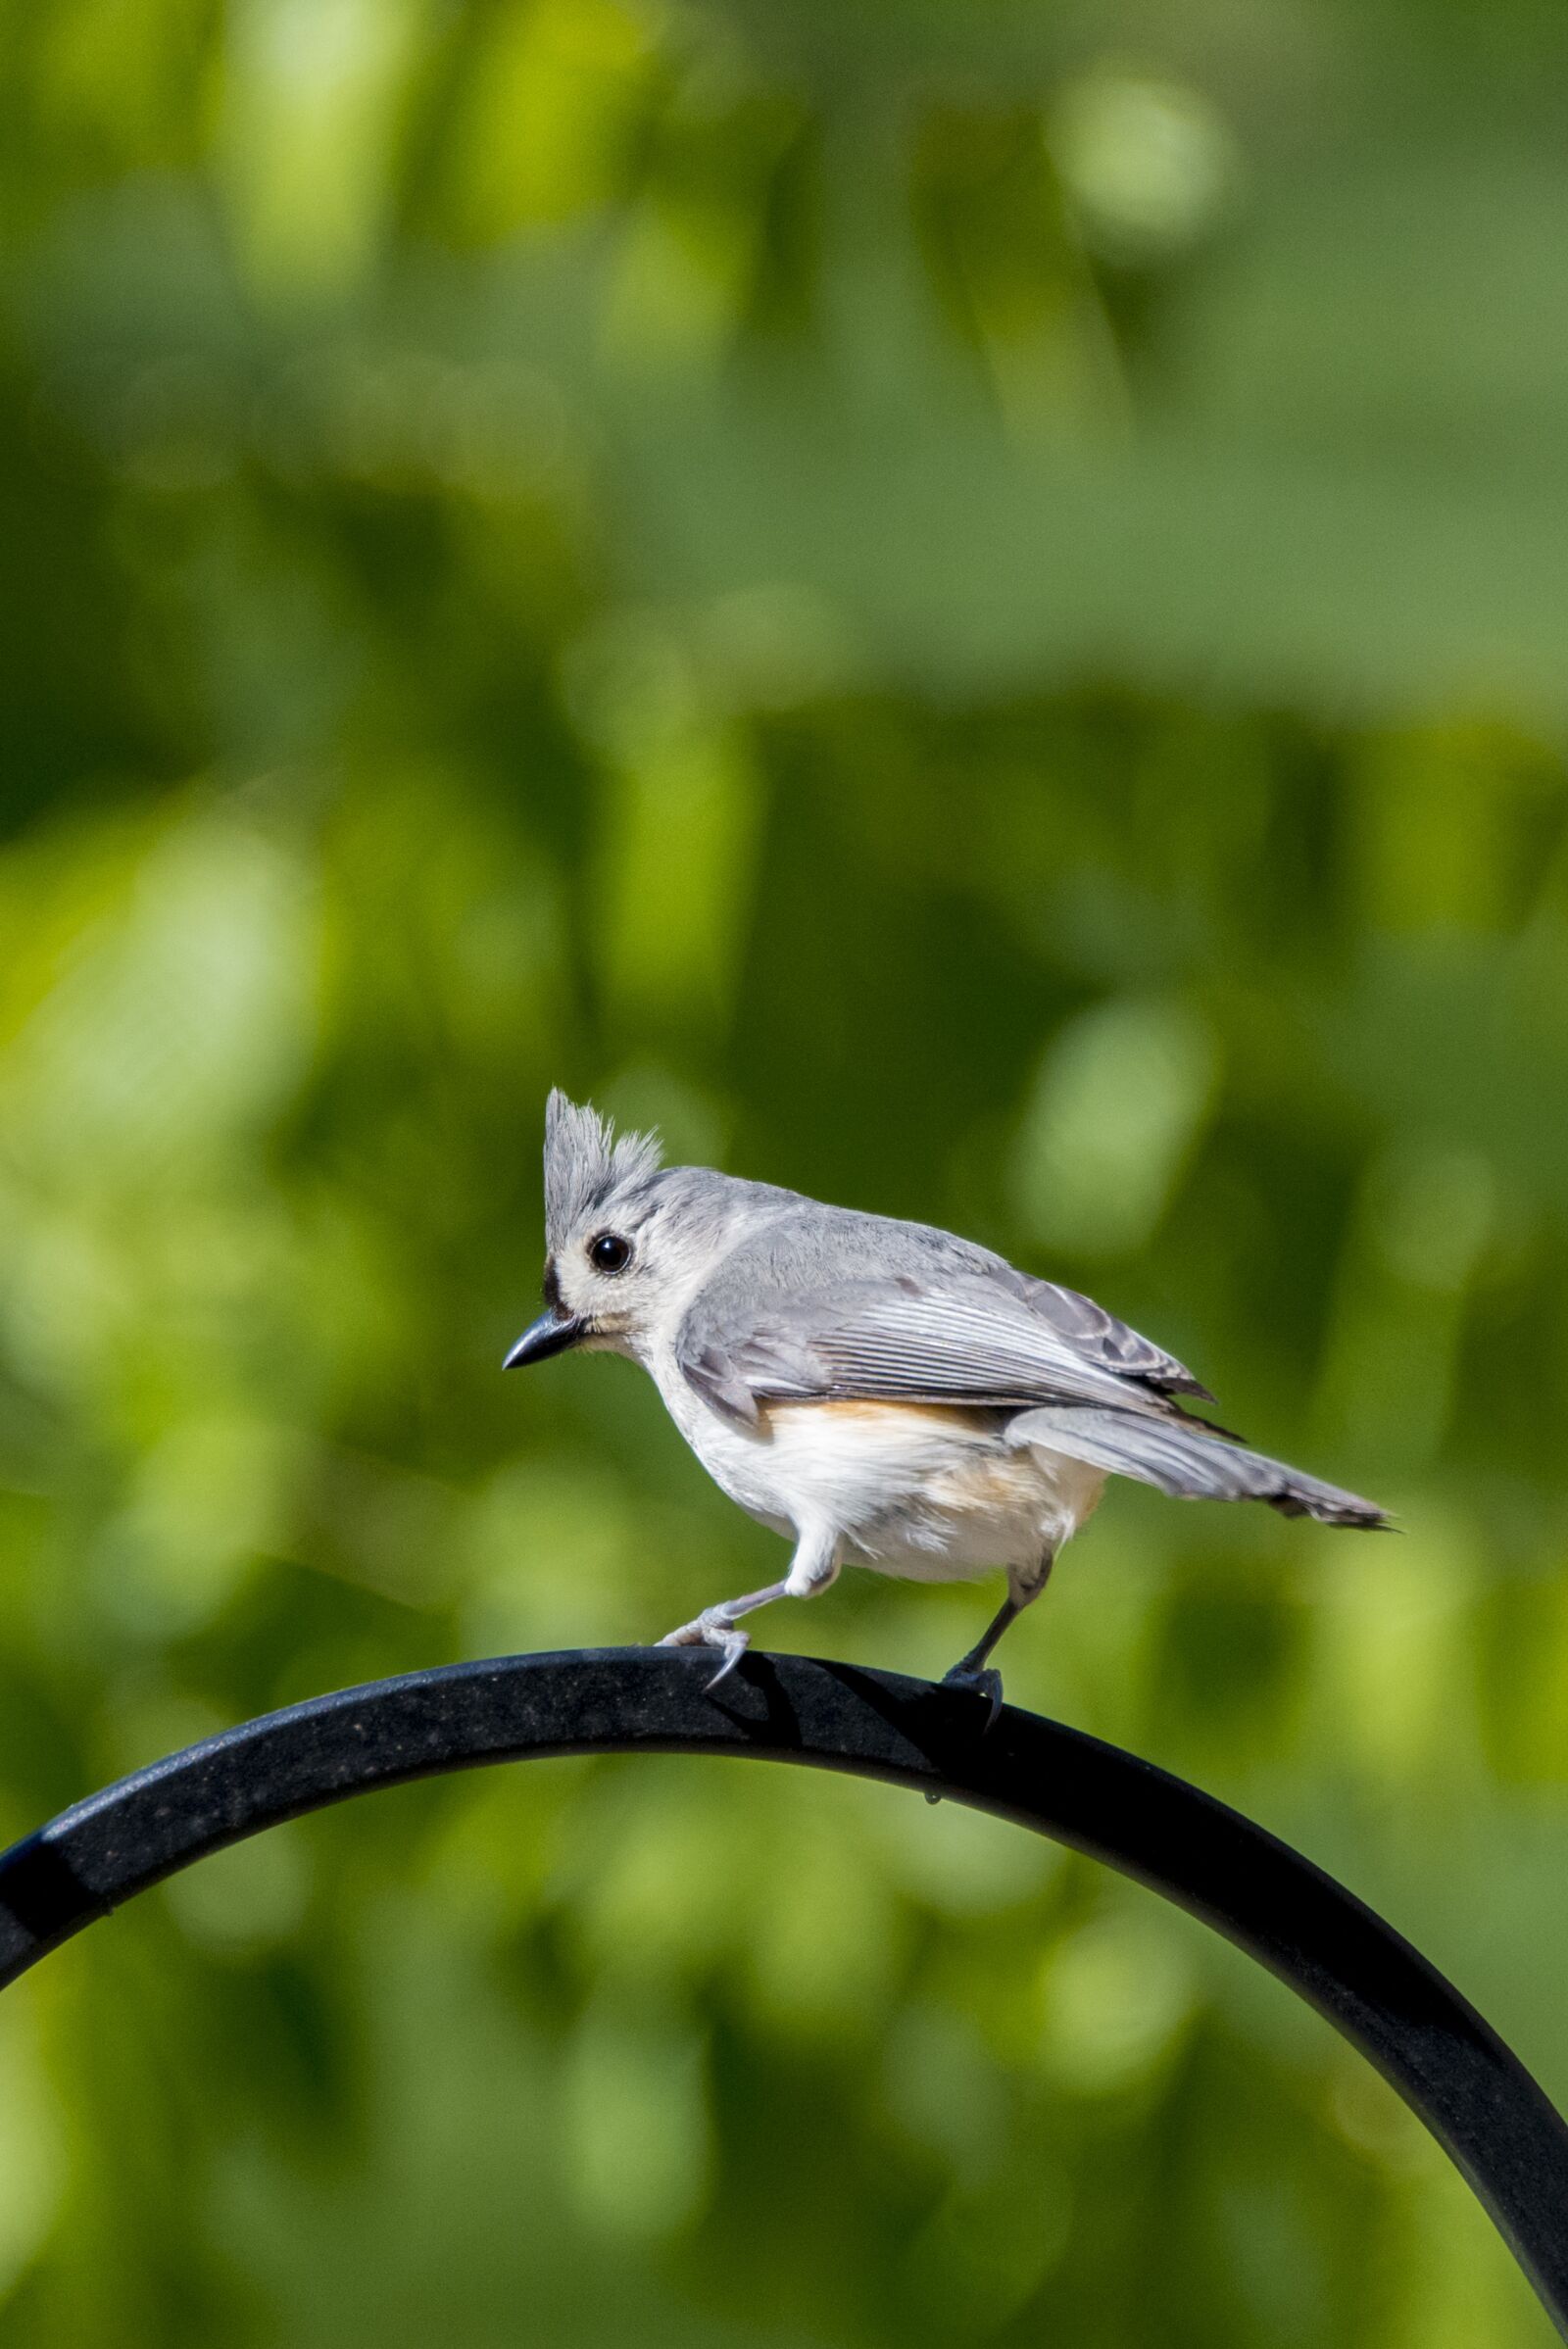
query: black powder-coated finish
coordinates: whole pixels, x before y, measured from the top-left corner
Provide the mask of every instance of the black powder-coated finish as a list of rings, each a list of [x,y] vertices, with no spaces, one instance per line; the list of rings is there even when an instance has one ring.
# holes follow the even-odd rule
[[[1568,2128],[1518,2060],[1442,1976],[1352,1894],[1260,1828],[1154,1766],[1059,1724],[1005,1706],[989,1734],[983,1698],[898,1676],[805,1658],[753,1654],[710,1695],[711,1656],[657,1647],[528,1655],[428,1671],[329,1694],[232,1729],[140,1772],[74,1806],[0,1858],[0,1984],[140,1890],[209,1853],[285,1820],[370,1789],[488,1762],[594,1752],[709,1752],[795,1762],[885,1781],[981,1809],[1051,1836],[1138,1880],[1221,1933],[1303,1996],[1375,2064],[1448,2151],[1503,2233],[1564,2338],[1568,2340]]]

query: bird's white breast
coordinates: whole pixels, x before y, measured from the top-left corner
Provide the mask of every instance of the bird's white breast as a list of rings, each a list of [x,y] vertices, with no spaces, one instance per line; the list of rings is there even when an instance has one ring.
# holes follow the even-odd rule
[[[1094,1508],[1104,1483],[1103,1472],[1038,1446],[1009,1446],[1000,1415],[934,1406],[866,1401],[780,1403],[767,1407],[755,1431],[738,1425],[707,1404],[681,1374],[670,1353],[648,1363],[673,1420],[714,1481],[750,1514],[782,1533],[799,1536],[813,1528],[831,1528],[845,1557],[894,1574],[931,1580],[963,1579],[1009,1565],[1030,1566],[1048,1546],[1056,1548]]]

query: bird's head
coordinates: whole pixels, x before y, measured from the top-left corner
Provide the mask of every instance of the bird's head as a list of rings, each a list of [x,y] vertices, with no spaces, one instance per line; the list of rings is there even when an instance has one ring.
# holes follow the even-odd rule
[[[727,1178],[697,1169],[663,1169],[657,1136],[615,1133],[609,1121],[556,1090],[547,1103],[544,1165],[547,1258],[543,1291],[545,1309],[508,1354],[505,1367],[520,1366],[571,1347],[598,1347],[642,1356],[661,1333],[676,1323],[693,1289],[723,1249],[727,1220],[720,1203]]]

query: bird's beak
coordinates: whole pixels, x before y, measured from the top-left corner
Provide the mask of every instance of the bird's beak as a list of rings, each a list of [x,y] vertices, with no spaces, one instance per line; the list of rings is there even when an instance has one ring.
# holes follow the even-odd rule
[[[509,1369],[533,1363],[569,1348],[587,1334],[587,1323],[584,1318],[551,1306],[521,1336],[506,1356],[503,1367]]]

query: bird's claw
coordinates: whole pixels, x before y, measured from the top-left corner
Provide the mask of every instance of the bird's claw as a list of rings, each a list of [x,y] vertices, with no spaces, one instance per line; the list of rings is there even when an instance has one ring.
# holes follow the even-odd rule
[[[1000,1671],[993,1667],[975,1668],[960,1662],[944,1676],[942,1686],[972,1692],[987,1700],[989,1708],[985,1729],[988,1734],[995,1726],[1003,1704],[1003,1683]]]
[[[722,1645],[724,1652],[723,1661],[707,1685],[705,1693],[711,1693],[734,1670],[749,1647],[749,1635],[731,1627],[716,1643]]]
[[[662,1646],[694,1646],[722,1651],[723,1659],[715,1673],[706,1686],[705,1693],[711,1693],[734,1670],[749,1647],[749,1635],[727,1619],[723,1607],[706,1610],[697,1618],[666,1635],[657,1643]]]

